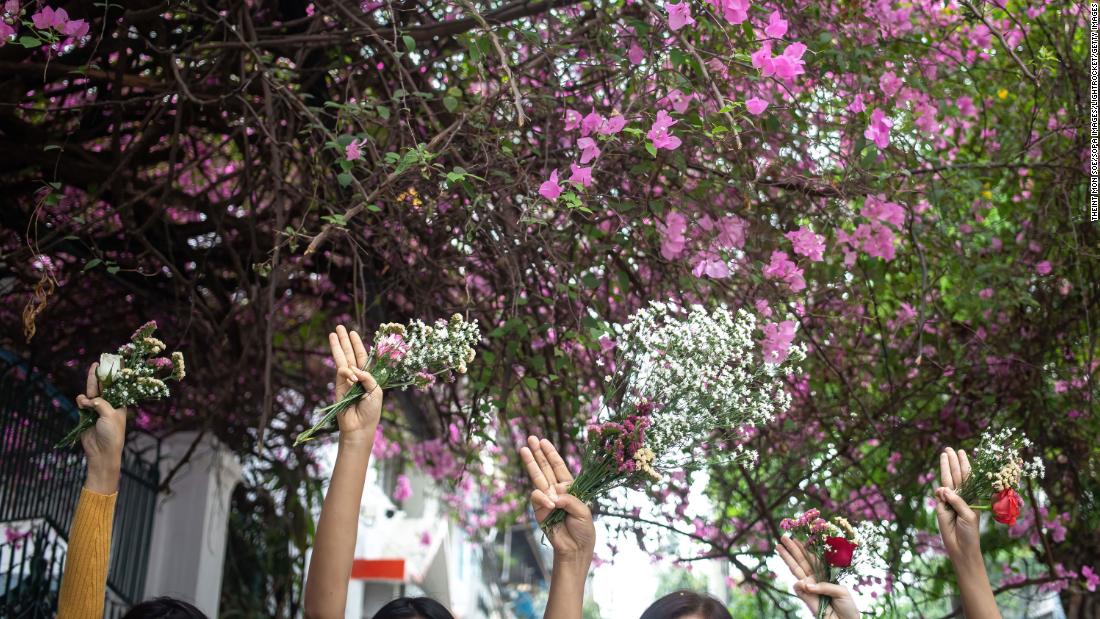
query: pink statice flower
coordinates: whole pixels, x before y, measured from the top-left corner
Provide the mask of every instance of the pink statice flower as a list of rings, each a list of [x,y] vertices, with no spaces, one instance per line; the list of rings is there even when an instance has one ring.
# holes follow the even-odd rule
[[[793,321],[788,320],[777,323],[771,323],[764,325],[762,329],[765,337],[761,343],[766,363],[781,364],[789,355],[790,347],[794,339],[797,324]]]
[[[410,346],[404,339],[400,333],[391,333],[382,337],[375,345],[375,353],[381,359],[388,359],[394,362],[398,362],[402,360],[409,350]]]
[[[541,184],[539,190],[540,195],[550,201],[556,201],[562,192],[562,188],[560,185],[557,170],[553,170],[550,175],[549,179]]]

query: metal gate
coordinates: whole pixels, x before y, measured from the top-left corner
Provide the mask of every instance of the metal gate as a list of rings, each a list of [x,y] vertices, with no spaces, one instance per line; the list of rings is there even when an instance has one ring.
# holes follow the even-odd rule
[[[0,534],[0,617],[35,619],[54,617],[66,553],[68,533],[85,475],[85,459],[79,446],[65,451],[52,448],[76,421],[78,413],[74,403],[20,358],[0,349]],[[116,507],[107,584],[106,617],[117,617],[142,597],[159,476],[157,464],[128,449],[124,451],[119,493]]]

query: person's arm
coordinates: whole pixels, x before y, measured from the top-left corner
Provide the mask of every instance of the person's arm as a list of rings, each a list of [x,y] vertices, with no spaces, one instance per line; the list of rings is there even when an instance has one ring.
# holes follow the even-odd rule
[[[956,492],[972,471],[966,453],[948,448],[940,455],[941,482],[944,486],[935,490],[937,520],[943,542],[956,574],[958,587],[966,617],[974,619],[1000,619],[1000,613],[989,581],[980,547],[980,518]]]
[[[816,617],[821,605],[821,596],[828,596],[830,608],[826,616],[832,619],[859,619],[860,613],[850,592],[846,587],[833,583],[818,583],[816,576],[818,570],[813,569],[816,559],[807,551],[802,543],[788,536],[780,537],[780,543],[777,547],[777,552],[798,580],[794,585],[794,592]]]
[[[355,331],[349,332],[342,326],[338,326],[336,332],[328,335],[337,374],[335,381],[336,400],[341,399],[354,382],[361,382],[368,394],[337,417],[340,432],[336,462],[317,525],[304,595],[304,615],[311,619],[344,618],[349,579],[354,559],[360,507],[369,459],[381,413],[382,391],[369,373],[360,369],[367,363],[368,355],[360,337]]]
[[[95,426],[85,431],[80,438],[87,459],[87,474],[70,530],[65,566],[59,593],[58,619],[81,619],[103,615],[113,520],[118,488],[126,421],[126,409],[116,409],[99,396],[99,387],[96,375],[97,364],[93,364],[88,373],[86,393],[75,398],[78,406],[94,410],[98,416]]]
[[[521,458],[535,488],[530,494],[537,521],[541,523],[556,507],[566,511],[566,519],[547,533],[555,554],[549,595],[544,617],[548,619],[578,619],[582,617],[584,589],[594,552],[595,532],[591,511],[582,501],[567,492],[573,477],[564,461],[550,442],[545,439],[539,440],[533,436],[528,438],[528,445],[520,449]]]

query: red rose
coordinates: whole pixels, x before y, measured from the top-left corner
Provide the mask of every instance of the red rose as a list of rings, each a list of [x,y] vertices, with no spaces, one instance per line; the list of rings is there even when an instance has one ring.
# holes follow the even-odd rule
[[[829,565],[833,567],[844,568],[851,566],[854,552],[856,548],[856,544],[842,537],[829,537],[825,539],[825,543],[828,547],[824,554],[824,558]]]
[[[1008,525],[1014,525],[1020,513],[1020,509],[1022,505],[1022,501],[1018,494],[1011,488],[1007,488],[994,495],[991,509],[994,519],[998,522]]]

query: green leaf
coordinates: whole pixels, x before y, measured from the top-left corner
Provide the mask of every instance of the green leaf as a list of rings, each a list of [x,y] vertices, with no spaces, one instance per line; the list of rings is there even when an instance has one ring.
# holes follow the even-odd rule
[[[89,270],[94,268],[102,263],[102,260],[98,258],[94,258],[88,261],[87,261],[82,270],[83,273]]]
[[[120,269],[120,267],[112,264],[112,265],[107,266],[106,270],[109,274],[113,275],[118,273]]]
[[[345,172],[338,174],[337,178],[338,182],[341,187],[348,187],[352,183],[353,177],[350,173]]]
[[[365,207],[368,211],[369,211],[377,213],[382,211],[381,207],[375,204],[370,204]]]
[[[443,99],[443,105],[448,111],[453,113],[457,108],[460,102],[454,97],[450,96],[445,96]]]
[[[657,155],[657,150],[652,143],[647,141],[645,144],[646,151],[650,153],[655,159]]]
[[[18,44],[19,44],[26,48],[33,48],[37,47],[43,43],[37,38],[31,36],[23,35],[18,40]]]
[[[343,214],[324,215],[321,219],[333,225],[340,227],[346,227],[347,221]]]
[[[44,147],[42,151],[60,150],[63,148],[59,145],[57,145],[52,144]]]
[[[390,110],[387,106],[376,105],[376,110],[379,115],[382,119],[389,119],[391,114]]]
[[[411,36],[407,35],[403,35],[402,39],[407,50],[411,52],[416,50],[416,46],[415,40]]]

